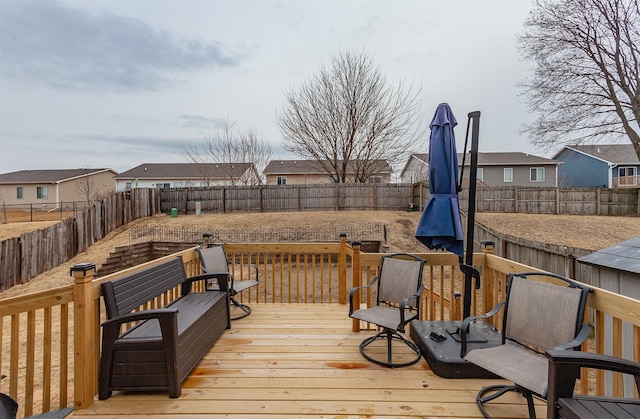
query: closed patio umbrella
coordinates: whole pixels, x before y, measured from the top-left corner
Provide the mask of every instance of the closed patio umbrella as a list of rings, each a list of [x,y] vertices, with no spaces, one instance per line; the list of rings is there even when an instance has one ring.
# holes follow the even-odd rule
[[[430,195],[416,230],[415,237],[422,243],[430,249],[447,250],[459,256],[461,261],[464,254],[463,244],[464,238],[460,214],[458,191],[458,162],[454,130],[457,122],[449,105],[443,102],[437,108],[434,116],[430,124],[431,132],[430,136],[428,160],[429,188]]]

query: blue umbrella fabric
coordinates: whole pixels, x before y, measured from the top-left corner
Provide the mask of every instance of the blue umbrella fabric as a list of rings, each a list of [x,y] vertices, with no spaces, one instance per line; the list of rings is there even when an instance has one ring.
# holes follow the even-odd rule
[[[438,107],[430,124],[431,131],[428,157],[429,187],[430,195],[418,225],[415,236],[418,240],[430,249],[447,250],[462,258],[464,254],[463,246],[464,238],[460,213],[457,187],[458,181],[458,162],[454,132],[457,122],[449,105],[443,102]]]

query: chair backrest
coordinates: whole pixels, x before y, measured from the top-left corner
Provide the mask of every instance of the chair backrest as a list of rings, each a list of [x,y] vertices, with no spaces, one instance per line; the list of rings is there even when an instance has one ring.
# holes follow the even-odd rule
[[[223,247],[220,245],[214,245],[209,247],[203,247],[201,246],[197,248],[197,252],[198,252],[204,273],[229,273],[229,265]]]
[[[504,317],[504,334],[505,338],[542,349],[552,349],[556,346],[566,344],[574,339],[583,321],[587,295],[590,289],[565,278],[553,275],[568,282],[569,286],[558,285],[527,279],[526,275],[536,275],[532,273],[521,276],[511,276]]]
[[[0,392],[0,418],[7,419],[15,419],[17,415],[18,403],[12,398],[8,395]]]
[[[424,261],[412,255],[398,254],[383,257],[379,278],[378,289],[378,303],[382,302],[398,304],[405,298],[415,294],[420,288],[422,284],[422,276]],[[417,299],[408,305],[414,308],[418,306],[419,299]]]

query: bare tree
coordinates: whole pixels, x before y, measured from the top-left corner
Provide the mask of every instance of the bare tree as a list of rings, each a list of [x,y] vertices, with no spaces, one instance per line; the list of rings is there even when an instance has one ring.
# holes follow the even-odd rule
[[[93,179],[89,176],[83,176],[76,182],[75,187],[76,192],[80,198],[88,203],[92,201],[97,193],[97,188]]]
[[[640,137],[639,133],[640,109],[640,6],[637,0],[538,0],[525,24],[525,31],[519,36],[519,47],[524,56],[537,64],[532,78],[523,82],[524,92],[530,109],[538,114],[538,118],[531,124],[525,126],[523,131],[528,133],[532,143],[548,148],[563,144],[576,144],[604,139],[610,142],[628,138],[634,146],[637,154],[640,159]]]
[[[374,66],[372,59],[365,52],[356,53],[346,51],[332,58],[328,67],[322,66],[318,75],[304,82],[301,86],[286,93],[286,104],[278,116],[278,122],[283,138],[283,148],[306,160],[316,161],[322,171],[326,172],[334,182],[345,183],[349,172],[355,182],[366,182],[380,167],[380,159],[394,165],[407,156],[418,135],[416,125],[419,109],[417,96],[400,81],[396,87],[390,87],[380,69]]]
[[[262,172],[273,156],[271,147],[257,131],[253,129],[240,130],[235,128],[235,123],[230,122],[228,118],[223,118],[218,121],[216,132],[205,138],[204,143],[200,146],[193,146],[185,150],[186,155],[189,160],[198,166],[199,173],[206,184],[210,185],[213,179],[210,167],[205,163],[223,163],[226,171],[225,176],[232,184],[236,184],[238,172],[237,163],[252,163],[256,171],[247,176],[240,178],[239,183],[253,185],[262,183]]]

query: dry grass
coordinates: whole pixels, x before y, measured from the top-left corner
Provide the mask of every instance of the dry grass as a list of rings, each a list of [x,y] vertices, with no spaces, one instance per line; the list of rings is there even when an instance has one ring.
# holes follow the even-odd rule
[[[131,226],[158,225],[173,227],[200,227],[204,229],[251,229],[289,227],[341,227],[366,223],[382,223],[387,224],[389,252],[423,252],[428,250],[413,237],[421,215],[419,212],[388,211],[350,211],[346,212],[307,212],[228,214],[209,214],[172,217],[161,215],[135,221],[118,229],[69,261],[35,278],[27,284],[16,286],[0,294],[0,299],[72,283],[68,268],[77,262],[93,262],[100,266],[115,248],[130,244],[128,230]],[[544,243],[564,245],[591,250],[595,250],[610,246],[633,237],[640,235],[640,217],[613,217],[478,213],[476,217],[477,221],[500,233]],[[31,223],[13,223],[0,225],[0,240],[40,228],[45,228],[56,221],[44,221]]]

